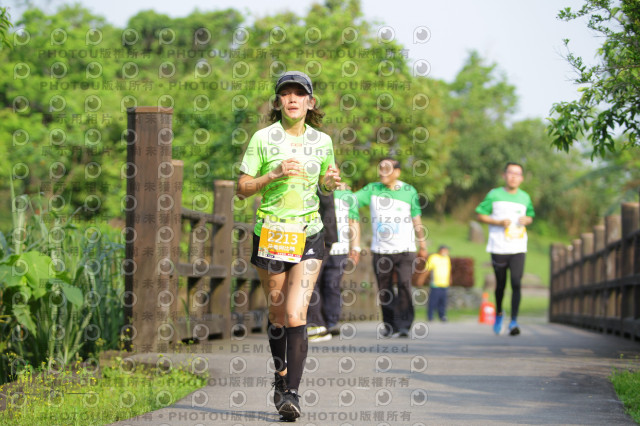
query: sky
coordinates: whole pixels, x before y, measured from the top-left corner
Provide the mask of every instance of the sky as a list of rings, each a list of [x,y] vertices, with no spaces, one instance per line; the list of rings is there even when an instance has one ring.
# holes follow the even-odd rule
[[[572,51],[591,63],[595,61],[595,52],[602,42],[587,28],[585,20],[566,22],[556,19],[558,11],[566,6],[576,10],[583,4],[583,0],[447,0],[423,0],[419,2],[408,0],[360,0],[366,21],[377,23],[378,30],[393,38],[407,49],[410,64],[426,61],[430,64],[429,77],[452,81],[462,66],[470,51],[475,50],[489,63],[496,63],[511,84],[515,86],[519,100],[514,119],[546,118],[553,103],[578,99],[578,86],[571,81],[574,73],[564,58],[567,52],[562,39],[569,38]],[[124,29],[129,18],[142,10],[152,9],[175,18],[189,15],[196,8],[205,11],[233,8],[245,14],[249,20],[289,10],[301,16],[307,15],[312,1],[270,0],[217,0],[209,2],[190,0],[111,0],[107,1],[75,0],[97,15],[105,17],[108,22]],[[34,4],[51,12],[65,2],[58,0],[34,0]],[[15,19],[20,10],[16,1],[7,1]],[[430,34],[426,41],[422,34]]]

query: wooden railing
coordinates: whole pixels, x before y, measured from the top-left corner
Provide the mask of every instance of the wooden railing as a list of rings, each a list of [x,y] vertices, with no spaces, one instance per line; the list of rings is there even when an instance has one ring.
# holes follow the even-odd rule
[[[621,215],[606,216],[604,224],[593,227],[593,232],[582,234],[580,239],[574,240],[571,245],[553,244],[550,251],[551,267],[550,309],[549,313],[550,321],[583,327],[640,340],[640,208],[638,203],[624,203],[621,207]]]
[[[182,207],[183,162],[172,158],[172,109],[150,107],[140,107],[129,110],[127,140],[128,150],[126,167],[127,195],[122,204],[126,212],[126,227],[123,233],[126,243],[126,258],[121,269],[125,275],[125,325],[123,332],[131,349],[141,352],[166,351],[176,343],[188,341],[203,342],[216,337],[226,338],[264,327],[265,301],[255,293],[258,281],[253,268],[236,268],[239,262],[234,254],[247,252],[235,247],[244,245],[244,240],[234,237],[234,233],[245,232],[251,225],[233,223],[233,211],[234,181],[218,180],[213,182],[213,212]],[[234,290],[236,282],[241,283],[241,288]],[[232,313],[232,297],[235,308]]]

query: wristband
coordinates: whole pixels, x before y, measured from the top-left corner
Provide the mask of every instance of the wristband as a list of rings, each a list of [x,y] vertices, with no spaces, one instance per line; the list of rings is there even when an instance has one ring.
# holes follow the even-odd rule
[[[357,246],[355,246],[351,248],[351,250],[356,251],[358,253],[360,253],[362,251],[361,247]]]

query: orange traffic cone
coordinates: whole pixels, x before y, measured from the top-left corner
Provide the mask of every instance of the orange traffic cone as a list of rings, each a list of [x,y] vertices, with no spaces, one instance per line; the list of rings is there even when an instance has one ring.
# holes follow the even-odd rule
[[[479,316],[479,323],[494,325],[496,313],[494,303],[489,302],[489,296],[487,292],[484,292],[482,296],[482,302],[480,307]]]

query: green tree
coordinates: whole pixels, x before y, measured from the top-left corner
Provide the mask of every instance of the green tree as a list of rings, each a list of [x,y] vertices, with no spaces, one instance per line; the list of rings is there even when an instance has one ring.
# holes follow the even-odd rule
[[[10,20],[10,16],[8,12],[6,7],[0,7],[0,50],[5,46],[11,48],[11,44],[7,38],[9,29],[13,26]]]
[[[461,207],[461,203],[468,200],[470,205],[476,205],[476,198],[496,184],[496,171],[501,169],[507,160],[520,161],[523,154],[514,152],[514,147],[506,142],[507,118],[515,109],[517,99],[514,86],[509,83],[496,64],[486,64],[477,52],[471,52],[465,63],[453,82],[449,85],[451,98],[447,101],[450,117],[450,126],[457,136],[453,149],[446,168],[450,182],[444,194],[436,203],[439,212],[450,211]]]
[[[380,40],[375,25],[362,19],[359,0],[335,1],[313,5],[305,16],[287,13],[263,17],[248,25],[240,13],[232,9],[210,12],[196,11],[185,17],[175,19],[147,10],[132,17],[124,29],[115,28],[80,6],[64,6],[51,16],[34,7],[25,11],[19,24],[27,36],[15,49],[0,51],[0,98],[7,107],[0,110],[0,131],[14,137],[0,146],[1,170],[12,170],[19,192],[30,194],[42,193],[46,199],[64,199],[69,212],[79,209],[85,219],[122,217],[121,202],[125,189],[121,174],[127,146],[122,135],[126,128],[126,106],[155,105],[173,108],[173,157],[184,161],[183,203],[190,207],[195,197],[211,196],[212,179],[235,179],[235,169],[250,134],[269,124],[268,115],[274,80],[284,70],[299,69],[312,75],[321,107],[327,114],[321,130],[333,137],[338,160],[345,165],[344,174],[356,188],[378,178],[371,164],[388,155],[395,155],[404,164],[404,178],[429,199],[438,196],[447,184],[444,165],[453,139],[446,115],[447,85],[413,71],[401,46],[394,40]],[[87,209],[87,200],[100,201],[98,207]],[[0,190],[8,190],[0,180]]]
[[[5,107],[0,110],[0,132],[11,136],[0,143],[0,170],[11,171],[19,193],[42,194],[44,200],[66,205],[59,213],[67,215],[79,209],[78,217],[104,222],[124,216],[121,205],[126,189],[121,173],[126,160],[126,107],[147,105],[173,107],[173,158],[184,161],[183,205],[192,207],[197,196],[212,199],[212,179],[235,179],[237,165],[252,133],[269,124],[268,114],[275,78],[285,70],[301,69],[312,76],[321,109],[327,114],[321,129],[332,137],[345,180],[357,189],[377,178],[374,163],[390,154],[402,161],[402,179],[415,186],[426,201],[433,200],[441,212],[469,213],[467,207],[500,182],[500,172],[506,160],[522,161],[543,186],[554,182],[550,170],[532,165],[535,157],[561,171],[565,160],[571,163],[561,180],[573,181],[583,168],[563,153],[549,153],[550,137],[539,134],[540,125],[508,123],[517,101],[514,88],[494,64],[488,64],[474,52],[452,83],[431,79],[407,59],[405,49],[394,40],[382,40],[374,23],[364,21],[358,0],[334,0],[312,6],[304,16],[288,12],[266,16],[248,24],[237,10],[195,11],[185,17],[171,18],[146,10],[132,17],[125,28],[115,28],[79,6],[63,6],[52,15],[31,7],[17,24],[29,38],[16,33],[16,47],[0,51],[0,99]],[[537,206],[549,205],[547,217],[564,218],[569,215],[553,215],[553,209],[563,207],[556,200],[540,195]],[[7,179],[0,180],[1,210],[9,212]],[[0,225],[7,226],[6,215],[0,215]]]
[[[600,61],[595,65],[589,65],[579,56],[569,53],[566,59],[578,74],[574,82],[579,84],[582,94],[579,100],[554,104],[551,110],[549,133],[552,137],[555,146],[566,151],[581,137],[585,136],[593,146],[592,159],[596,156],[604,157],[606,151],[614,151],[617,147],[636,147],[640,141],[640,42],[640,3],[636,0],[587,0],[577,13],[567,7],[558,14],[559,19],[569,21],[588,16],[588,27],[603,37],[604,41],[597,53]],[[624,139],[623,143],[617,145],[613,139],[618,130],[622,132]],[[568,46],[569,40],[564,42]]]

